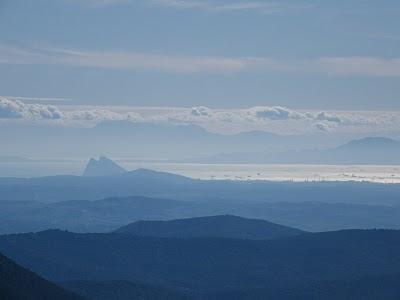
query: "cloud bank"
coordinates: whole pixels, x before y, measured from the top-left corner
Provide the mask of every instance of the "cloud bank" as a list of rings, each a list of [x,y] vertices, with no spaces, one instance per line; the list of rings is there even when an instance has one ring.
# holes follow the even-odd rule
[[[62,105],[56,106],[37,103],[26,103],[22,100],[0,97],[0,122],[14,121],[31,122],[29,121],[52,123],[62,126],[88,127],[93,126],[103,121],[120,121],[185,124],[195,124],[214,131],[238,132],[248,130],[262,130],[280,133],[289,133],[293,134],[309,132],[331,133],[336,132],[362,131],[375,132],[382,130],[398,130],[400,126],[400,112],[385,112],[329,111],[295,110],[280,106],[261,106],[242,109],[214,109],[202,106],[187,108],[168,108],[158,109],[150,108],[85,106]]]
[[[27,104],[21,101],[17,100],[11,100],[6,98],[0,97],[0,119],[44,119],[55,120],[62,119],[63,115],[60,110],[56,107],[51,105],[33,104]]]

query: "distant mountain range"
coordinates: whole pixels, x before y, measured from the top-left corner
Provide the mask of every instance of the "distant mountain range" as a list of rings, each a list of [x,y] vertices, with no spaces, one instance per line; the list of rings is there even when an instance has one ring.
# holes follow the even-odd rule
[[[395,140],[381,137],[368,137],[357,140],[353,140],[348,143],[335,148],[323,150],[312,150],[290,151],[270,153],[263,152],[225,153],[208,157],[194,159],[195,162],[202,163],[269,163],[292,164],[379,164],[383,165],[388,164],[400,164],[400,142]]]
[[[343,144],[349,137],[333,137],[329,135],[304,135],[300,136],[290,135],[279,135],[263,131],[254,131],[244,132],[232,135],[226,135],[209,132],[199,126],[182,124],[178,125],[159,123],[136,123],[125,121],[105,121],[92,128],[81,128],[30,126],[14,126],[12,130],[14,136],[10,137],[6,126],[0,133],[0,139],[9,141],[6,145],[2,145],[1,153],[15,153],[15,149],[20,149],[16,155],[23,157],[90,157],[100,151],[114,157],[129,157],[141,160],[159,160],[175,162],[222,163],[302,163],[325,164],[399,164],[400,160],[396,154],[400,150],[399,142],[391,139],[379,137],[369,137]],[[25,161],[15,156],[12,161],[17,162]]]
[[[62,300],[85,300],[86,298],[78,296],[78,295],[63,289],[52,283],[40,277],[34,273],[18,265],[11,260],[1,254],[0,255],[0,299],[9,300],[55,300],[53,299]]]
[[[119,233],[125,233],[137,236],[170,237],[182,238],[205,237],[216,237],[246,239],[270,239],[293,236],[301,234],[306,232],[300,230],[272,223],[264,220],[250,219],[229,215],[222,215],[218,216],[202,217],[164,221],[138,221],[119,228],[114,232]]]
[[[13,233],[34,232],[56,228],[78,232],[109,232],[132,222],[140,220],[168,220],[215,215],[222,215],[227,214],[272,221],[272,222],[313,232],[356,228],[369,229],[373,228],[400,229],[400,206],[354,204],[348,203],[331,203],[315,202],[267,202],[247,200],[243,201],[220,200],[198,201],[182,201],[141,197],[114,198],[93,201],[69,201],[50,203],[44,203],[33,201],[0,201],[0,234]],[[227,234],[226,232],[215,230],[219,234]],[[342,191],[337,191],[338,198]]]
[[[104,176],[109,176],[122,174],[126,172],[126,170],[110,159],[109,159],[105,157],[100,157],[98,160],[94,159],[90,159],[84,171],[83,176],[89,177]]]
[[[136,123],[125,121],[105,121],[92,128],[79,128],[56,126],[12,125],[12,129],[8,130],[7,123],[0,132],[0,140],[7,140],[6,144],[2,145],[1,153],[12,153],[20,156],[31,157],[90,157],[100,152],[115,157],[130,157],[147,159],[180,160],[186,158],[213,155],[217,153],[234,151],[243,152],[253,151],[257,148],[261,151],[275,152],[293,149],[300,150],[309,147],[320,147],[324,145],[336,145],[338,141],[329,139],[324,135],[315,137],[301,136],[284,136],[262,131],[254,131],[231,135],[226,135],[208,132],[200,126],[183,124],[175,125],[163,123]],[[18,153],[14,152],[18,148]]]
[[[106,234],[79,234],[54,230],[37,233],[0,236],[0,250],[26,267],[53,281],[125,281],[138,282],[175,289],[184,289],[196,298],[209,299],[232,299],[232,294],[237,299],[347,299],[339,297],[341,292],[345,295],[354,295],[350,299],[382,299],[381,295],[389,295],[388,299],[396,299],[400,289],[395,275],[400,273],[400,232],[383,230],[354,230],[308,234],[301,234],[293,237],[270,240],[252,240],[217,238],[172,238],[140,237],[127,234],[110,233]],[[325,298],[320,288],[329,295],[334,296],[339,291],[334,287],[341,287],[338,297]],[[357,296],[357,292],[366,295],[366,291],[374,291],[366,297]],[[210,295],[226,295],[216,298],[207,297]],[[297,298],[293,291],[304,296]],[[363,283],[372,283],[366,286],[362,289]],[[293,298],[285,298],[289,294]],[[383,283],[386,290],[379,283]]]

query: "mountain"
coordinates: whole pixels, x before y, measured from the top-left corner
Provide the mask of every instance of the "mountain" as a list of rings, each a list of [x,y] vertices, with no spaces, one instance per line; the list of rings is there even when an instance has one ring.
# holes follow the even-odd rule
[[[55,299],[62,300],[82,300],[86,299],[66,290],[65,290],[46,280],[40,277],[34,273],[18,265],[0,253],[0,299],[25,300],[51,300]]]
[[[368,137],[360,139],[356,140],[353,140],[346,144],[338,148],[346,148],[365,149],[365,146],[366,147],[370,149],[383,149],[381,148],[388,149],[392,148],[396,149],[400,146],[400,142],[389,138],[381,137]]]
[[[178,290],[157,287],[150,285],[140,284],[129,281],[118,281],[114,280],[112,281],[71,281],[60,283],[64,288],[72,291],[89,299],[98,300],[130,300],[134,299],[147,300],[187,300],[191,298],[183,292]]]
[[[184,289],[197,294],[215,292],[226,292],[240,290],[265,290],[270,292],[331,281],[351,281],[367,277],[377,277],[400,273],[400,231],[380,230],[352,230],[299,235],[294,237],[269,240],[251,240],[216,238],[191,238],[187,239],[144,237],[113,233],[103,234],[79,234],[55,230],[36,233],[0,236],[0,251],[48,279],[56,282],[81,280],[88,281],[100,281],[125,280],[176,289]]]
[[[333,155],[332,160],[343,163],[364,164],[399,164],[400,160],[399,156],[400,150],[400,142],[392,139],[381,137],[368,137],[358,140],[353,140],[327,153],[321,152],[321,155]]]
[[[114,232],[119,233],[126,233],[138,236],[170,237],[181,238],[206,237],[216,237],[246,239],[271,239],[298,235],[304,233],[303,231],[262,220],[250,219],[229,215],[222,215],[218,216],[202,217],[164,221],[138,221],[119,228]]]
[[[137,123],[126,121],[105,121],[91,128],[76,128],[64,126],[48,126],[15,124],[11,125],[3,124],[0,131],[0,140],[7,140],[7,144],[3,145],[1,149],[2,153],[12,153],[18,156],[29,157],[89,157],[101,150],[102,152],[115,157],[124,157],[141,158],[155,160],[182,160],[186,158],[208,156],[223,152],[229,152],[233,150],[241,152],[248,152],[257,149],[270,152],[279,152],[294,149],[303,149],[307,146],[312,147],[336,144],[336,140],[332,142],[332,137],[284,136],[276,135],[266,132],[257,131],[231,135],[218,134],[206,131],[201,126],[183,124],[151,123]]]
[[[392,139],[381,137],[367,137],[362,139],[354,140],[335,148],[324,149],[292,150],[281,152],[249,152],[223,153],[207,157],[201,157],[193,160],[199,163],[244,163],[255,164],[262,163],[295,164],[383,164],[400,164],[400,158],[398,154],[400,151],[400,142]]]
[[[126,170],[110,159],[109,159],[105,157],[100,157],[99,160],[94,159],[90,159],[84,171],[83,176],[91,177],[100,176],[106,176],[122,174],[126,172]]]

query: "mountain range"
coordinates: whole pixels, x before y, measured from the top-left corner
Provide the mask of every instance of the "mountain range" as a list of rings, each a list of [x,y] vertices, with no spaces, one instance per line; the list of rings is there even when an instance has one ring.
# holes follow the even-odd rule
[[[224,153],[208,157],[194,159],[193,161],[200,163],[238,163],[247,164],[252,163],[277,164],[368,164],[385,165],[400,164],[400,158],[398,154],[400,151],[400,142],[392,139],[380,137],[368,137],[366,138],[351,141],[338,147],[320,150],[321,149],[303,150],[293,150],[281,152],[246,152]]]
[[[150,123],[135,123],[127,121],[106,121],[89,128],[79,128],[60,126],[19,125],[13,124],[11,131],[5,123],[0,132],[0,139],[9,141],[1,147],[1,154],[6,155],[11,154],[26,157],[90,157],[100,152],[106,156],[159,160],[181,160],[185,158],[213,155],[217,153],[235,151],[245,152],[257,149],[261,151],[276,152],[280,151],[305,149],[307,145],[314,147],[320,147],[324,145],[333,146],[343,139],[333,140],[324,135],[316,136],[284,136],[262,131],[253,131],[230,135],[221,134],[209,132],[199,126],[182,124]]]
[[[46,203],[34,201],[0,201],[0,234],[14,233],[33,232],[56,228],[78,232],[109,232],[127,224],[141,220],[167,220],[227,214],[272,221],[272,222],[313,232],[356,228],[367,229],[377,228],[388,229],[400,229],[400,225],[398,221],[400,217],[400,205],[380,205],[341,203],[324,203],[322,198],[319,202],[266,202],[249,200],[245,201],[216,200],[204,201],[186,201],[132,196],[123,198],[113,197],[95,201],[81,200]]]

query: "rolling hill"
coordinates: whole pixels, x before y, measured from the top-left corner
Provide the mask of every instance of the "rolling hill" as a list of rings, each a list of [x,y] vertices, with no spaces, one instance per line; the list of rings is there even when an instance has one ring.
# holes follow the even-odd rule
[[[222,215],[218,216],[202,217],[164,221],[138,221],[119,228],[114,232],[119,233],[124,233],[140,236],[169,237],[176,238],[211,237],[216,237],[259,240],[294,236],[304,233],[303,231],[262,220],[250,219],[228,215]]]

